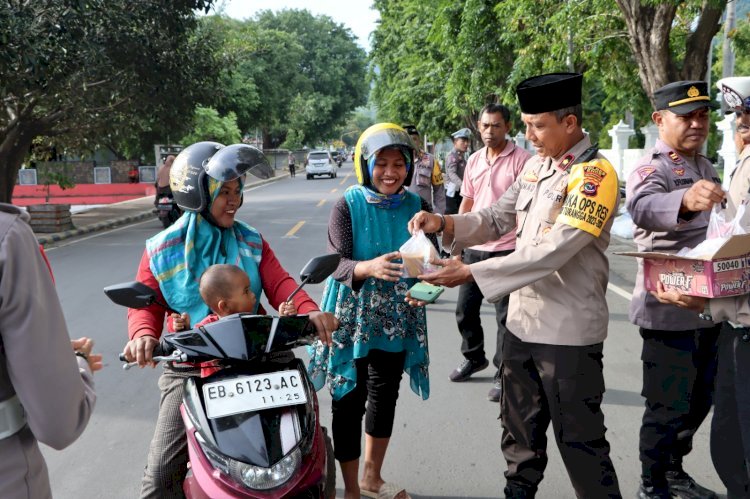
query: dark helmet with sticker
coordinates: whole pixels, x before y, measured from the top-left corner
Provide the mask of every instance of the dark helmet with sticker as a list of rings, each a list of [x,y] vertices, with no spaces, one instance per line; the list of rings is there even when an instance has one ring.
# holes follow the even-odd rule
[[[203,213],[210,205],[211,200],[208,188],[208,177],[224,182],[232,181],[248,173],[252,174],[260,178],[267,178],[272,176],[273,172],[267,160],[261,151],[254,147],[244,144],[235,144],[226,147],[219,143],[206,141],[193,144],[182,150],[175,159],[170,172],[170,185],[175,201],[183,210]]]

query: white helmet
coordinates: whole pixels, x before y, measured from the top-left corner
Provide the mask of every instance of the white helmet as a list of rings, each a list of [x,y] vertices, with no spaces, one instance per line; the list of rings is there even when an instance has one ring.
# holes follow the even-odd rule
[[[731,111],[742,111],[746,109],[750,110],[750,77],[745,76],[743,77],[729,77],[721,79],[717,82],[717,86],[722,94],[725,101]]]

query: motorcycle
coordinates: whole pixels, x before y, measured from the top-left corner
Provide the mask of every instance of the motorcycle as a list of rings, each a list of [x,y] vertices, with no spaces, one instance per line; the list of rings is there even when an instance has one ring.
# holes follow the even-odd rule
[[[158,196],[156,206],[157,216],[165,229],[182,216],[182,211],[176,203],[171,193],[167,194],[162,194]]]
[[[187,498],[254,498],[275,499],[285,497],[334,499],[336,477],[332,443],[326,429],[320,425],[318,400],[303,362],[294,355],[292,348],[312,343],[316,336],[315,328],[305,315],[277,317],[267,315],[235,314],[193,330],[165,335],[154,353],[154,361],[193,362],[217,361],[221,369],[205,378],[186,379],[181,413],[187,436],[190,468],[182,487]],[[158,302],[152,289],[138,281],[106,287],[103,291],[114,303],[131,308],[143,308]],[[301,283],[288,299],[293,297],[305,284],[322,282],[338,265],[341,255],[331,254],[313,258],[300,273]],[[126,369],[135,363],[123,365]]]

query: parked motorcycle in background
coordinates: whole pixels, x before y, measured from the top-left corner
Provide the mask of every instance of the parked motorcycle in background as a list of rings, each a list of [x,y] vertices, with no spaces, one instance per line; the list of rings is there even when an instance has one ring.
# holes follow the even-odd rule
[[[193,362],[217,361],[222,368],[205,378],[193,377],[186,379],[181,413],[187,436],[189,456],[189,470],[183,485],[186,498],[257,498],[278,499],[285,497],[335,498],[335,464],[331,440],[325,428],[320,426],[317,396],[302,361],[295,356],[291,349],[312,343],[316,336],[315,328],[305,315],[277,317],[265,315],[235,314],[190,331],[165,335],[154,356],[154,361]],[[114,303],[131,308],[144,308],[157,301],[154,291],[143,283],[133,282],[106,287],[104,291]],[[289,299],[307,283],[320,283],[335,270],[341,257],[337,253],[313,258],[300,273],[301,283]]]
[[[156,204],[156,211],[158,219],[160,220],[164,228],[168,227],[181,217],[183,212],[176,203],[171,193],[167,194],[162,194],[158,196]]]

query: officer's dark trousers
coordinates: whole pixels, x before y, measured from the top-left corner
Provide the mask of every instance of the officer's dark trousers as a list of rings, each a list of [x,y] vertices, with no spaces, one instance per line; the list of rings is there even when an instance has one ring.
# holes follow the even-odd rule
[[[462,337],[461,351],[465,358],[473,361],[480,362],[485,358],[484,335],[480,317],[480,311],[484,297],[478,285],[474,281],[460,285],[456,309],[456,318],[459,331]],[[492,360],[494,365],[499,369],[501,364],[503,343],[507,331],[506,324],[508,310],[509,296],[507,295],[494,304],[497,329],[496,349]],[[486,260],[490,258],[509,255],[513,250],[491,252],[477,251],[469,249],[464,251],[463,261],[466,265]]]
[[[446,215],[453,214],[457,214],[459,210],[463,197],[457,192],[454,196],[448,196],[446,193],[446,208],[445,213]]]
[[[682,458],[691,451],[693,436],[707,415],[712,405],[716,372],[718,327],[685,331],[660,331],[641,328],[640,333],[643,339],[642,359],[643,363],[643,384],[642,395],[647,399],[640,432],[640,456],[643,478],[660,487],[666,486],[665,471],[682,467]]]
[[[750,498],[750,478],[749,474],[750,452],[750,384],[750,332],[747,328],[737,329],[725,324],[719,336],[718,353],[718,367],[714,400],[714,413],[711,429],[711,454],[714,465],[722,481],[727,488],[729,499],[742,498]]]
[[[519,497],[533,497],[548,462],[546,431],[551,421],[556,441],[577,497],[590,499],[621,498],[617,477],[610,456],[610,447],[605,437],[604,417],[600,407],[604,390],[602,367],[602,343],[588,346],[563,346],[525,343],[511,333],[506,335],[503,353],[503,364],[501,412],[503,429],[502,450],[508,466],[505,476],[512,496],[517,491],[525,491]]]

